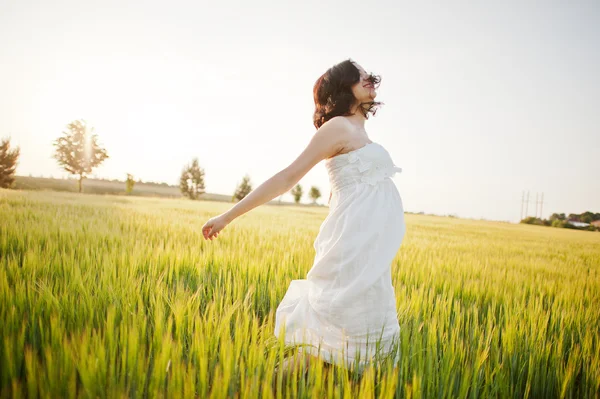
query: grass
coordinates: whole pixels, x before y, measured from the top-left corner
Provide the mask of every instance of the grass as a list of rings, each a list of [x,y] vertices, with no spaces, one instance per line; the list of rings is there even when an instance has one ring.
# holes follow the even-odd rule
[[[399,363],[375,363],[361,374],[314,363],[306,374],[274,375],[273,370],[291,349],[273,336],[274,312],[292,279],[305,278],[315,256],[312,244],[328,209],[319,207],[261,206],[235,220],[213,241],[204,241],[200,229],[208,218],[224,211],[232,204],[206,201],[0,190],[0,397],[266,397],[460,397],[596,397],[600,396],[600,237],[598,233],[523,225],[406,214],[407,235],[392,265],[401,333]]]

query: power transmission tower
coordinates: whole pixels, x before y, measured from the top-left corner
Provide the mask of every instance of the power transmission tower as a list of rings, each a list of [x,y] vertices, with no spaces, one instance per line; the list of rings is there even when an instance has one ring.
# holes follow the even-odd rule
[[[523,220],[523,210],[524,200],[524,196],[525,192],[523,190],[522,194],[521,205],[521,215],[520,220]]]
[[[540,205],[540,213],[539,217],[540,219],[542,218],[543,200],[543,193],[541,193],[541,199],[542,200],[538,201],[538,196],[536,192],[536,217],[538,217],[537,214],[537,208],[539,203]]]
[[[535,202],[536,208],[535,213],[535,217],[541,219],[543,216],[543,202],[544,192],[541,193],[541,200],[539,193],[536,192],[536,198]],[[522,192],[521,213],[521,220],[528,217],[528,213],[529,195],[529,191],[527,191],[527,195],[525,199],[525,191]],[[523,215],[523,204],[525,204],[525,215]],[[539,205],[539,217],[538,214],[538,203]]]

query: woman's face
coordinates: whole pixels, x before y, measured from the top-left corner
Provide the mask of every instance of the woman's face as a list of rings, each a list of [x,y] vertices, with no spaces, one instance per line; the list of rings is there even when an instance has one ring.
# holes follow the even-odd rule
[[[375,89],[372,83],[369,79],[369,74],[358,64],[354,63],[360,73],[360,78],[359,82],[352,86],[352,90],[355,97],[360,103],[373,101],[377,94]]]

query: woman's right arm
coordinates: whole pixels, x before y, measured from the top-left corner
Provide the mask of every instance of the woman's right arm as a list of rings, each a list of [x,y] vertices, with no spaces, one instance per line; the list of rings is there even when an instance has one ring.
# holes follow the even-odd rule
[[[209,238],[217,233],[236,218],[286,192],[292,189],[304,175],[322,160],[330,157],[336,154],[343,148],[345,136],[343,130],[347,129],[347,122],[342,118],[333,118],[319,128],[301,154],[288,166],[274,175],[251,192],[239,202],[223,214],[209,220],[202,228],[205,238]]]
[[[273,176],[251,192],[233,207],[225,213],[227,221],[231,221],[254,208],[267,202],[278,196],[287,192],[293,188],[307,172],[308,172],[318,163],[324,159],[334,155],[338,152],[344,144],[340,138],[344,136],[338,131],[345,125],[344,119],[336,118],[329,121],[325,124],[315,133],[307,146],[297,158],[288,166]]]

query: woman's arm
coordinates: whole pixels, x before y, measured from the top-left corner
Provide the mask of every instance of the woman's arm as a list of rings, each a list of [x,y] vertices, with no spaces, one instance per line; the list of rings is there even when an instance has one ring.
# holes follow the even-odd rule
[[[286,192],[295,186],[299,180],[319,162],[324,159],[337,154],[343,147],[344,130],[348,129],[346,122],[343,118],[332,118],[318,129],[307,146],[297,158],[287,167],[277,173],[252,191],[245,197],[226,212],[214,218],[209,219],[202,228],[205,238],[213,237],[228,224],[236,218]]]
[[[325,124],[315,133],[307,146],[304,150],[290,165],[273,176],[251,192],[239,202],[225,213],[226,220],[230,222],[241,215],[255,208],[292,189],[304,175],[314,167],[320,161],[337,153],[341,144],[337,138],[341,134],[332,134],[331,130],[337,129],[336,127],[342,120],[332,121],[329,125]]]
[[[285,168],[273,176],[252,191],[239,202],[223,214],[225,220],[229,223],[236,218],[258,206],[263,204],[284,193],[290,190],[295,184],[290,173]]]

